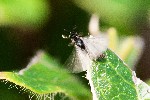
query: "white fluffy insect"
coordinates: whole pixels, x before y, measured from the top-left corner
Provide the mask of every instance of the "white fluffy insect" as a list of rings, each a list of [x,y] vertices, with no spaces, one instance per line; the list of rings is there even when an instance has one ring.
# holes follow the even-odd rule
[[[92,63],[92,61],[97,59],[101,57],[102,54],[103,56],[103,52],[107,49],[108,45],[108,43],[107,36],[103,34],[93,35],[95,36],[90,35],[86,37],[81,37],[78,33],[73,31],[74,32],[70,32],[70,35],[68,37],[63,35],[61,36],[64,38],[71,39],[71,44],[75,46],[75,50],[73,50],[72,54],[68,59],[65,64],[69,69],[70,70],[75,73],[81,72],[82,71],[86,71],[87,69],[87,68],[91,67]]]

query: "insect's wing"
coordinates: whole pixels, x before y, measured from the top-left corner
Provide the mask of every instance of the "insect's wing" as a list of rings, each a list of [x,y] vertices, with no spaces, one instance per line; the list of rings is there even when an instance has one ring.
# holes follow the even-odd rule
[[[98,59],[96,58],[100,57],[101,54],[107,49],[108,45],[108,39],[106,35],[101,35],[93,36],[91,35],[88,37],[83,38],[83,41],[87,50],[87,52],[88,52],[90,57],[93,59]]]
[[[65,64],[65,65],[71,72],[76,73],[78,73],[86,70],[88,69],[86,68],[91,66],[91,59],[90,59],[88,54],[84,51],[79,48],[80,47],[75,46],[75,50],[73,50],[72,54],[70,56],[67,60]]]
[[[64,65],[66,67],[67,67],[68,70],[74,73],[77,73],[82,71],[83,70],[81,66],[82,66],[82,65],[78,57],[76,50],[74,49],[69,57],[66,61]]]

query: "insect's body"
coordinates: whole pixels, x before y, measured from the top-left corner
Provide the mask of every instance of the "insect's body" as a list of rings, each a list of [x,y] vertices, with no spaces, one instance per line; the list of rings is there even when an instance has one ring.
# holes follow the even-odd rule
[[[71,35],[69,36],[72,42],[73,43],[77,46],[81,48],[83,50],[85,50],[85,45],[82,39],[82,37],[75,32],[69,34]]]
[[[81,37],[78,33],[73,31],[72,33],[71,31],[69,36],[66,36],[62,35],[63,38],[71,39],[71,44],[75,46],[75,52],[73,52],[73,54],[71,58],[69,58],[68,62],[67,60],[66,67],[67,65],[70,69],[71,67],[72,72],[79,72],[87,70],[87,68],[91,67],[92,63],[92,61],[97,59],[101,57],[103,54],[103,53],[107,48],[107,41],[106,36],[105,36],[101,34],[96,35],[98,36],[93,36],[91,35],[87,37]]]

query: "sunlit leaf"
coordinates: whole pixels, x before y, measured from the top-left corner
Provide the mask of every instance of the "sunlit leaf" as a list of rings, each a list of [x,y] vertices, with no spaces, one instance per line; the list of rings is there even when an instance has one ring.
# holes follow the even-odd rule
[[[134,71],[132,72],[133,74],[133,80],[136,86],[139,96],[140,100],[150,100],[150,86],[138,78],[137,79],[136,75]]]
[[[91,94],[88,89],[87,89],[74,77],[65,70],[60,67],[58,67],[59,65],[51,58],[45,53],[43,52],[39,52],[32,60],[26,68],[18,72],[0,72],[0,79],[5,79],[27,89],[28,89],[37,94],[43,94],[56,93],[61,92],[66,94],[67,96],[76,100],[90,100],[91,98]]]
[[[105,54],[105,58],[102,58],[94,62],[92,67],[88,70],[87,71],[87,77],[92,85],[91,84],[91,88],[95,88],[92,90],[93,94],[93,99],[96,100],[138,100],[138,93],[136,89],[136,87],[132,79],[132,72],[122,60],[114,53],[110,50],[108,50],[103,54]]]

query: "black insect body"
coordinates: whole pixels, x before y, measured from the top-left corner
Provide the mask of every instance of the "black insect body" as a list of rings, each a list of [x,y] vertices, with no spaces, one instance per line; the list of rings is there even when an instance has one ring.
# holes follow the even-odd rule
[[[83,50],[87,50],[85,48],[85,44],[84,43],[82,39],[81,41],[80,37],[78,40],[77,38],[76,45],[78,46]]]
[[[85,45],[82,39],[81,40],[82,37],[76,32],[70,32],[69,38],[71,39],[72,43],[73,43],[79,47],[83,50],[85,50]]]

